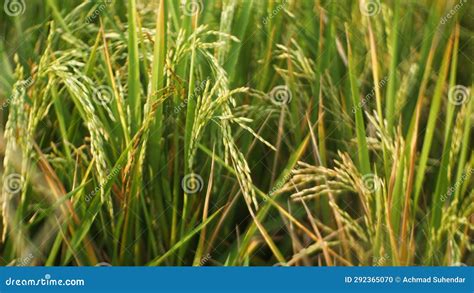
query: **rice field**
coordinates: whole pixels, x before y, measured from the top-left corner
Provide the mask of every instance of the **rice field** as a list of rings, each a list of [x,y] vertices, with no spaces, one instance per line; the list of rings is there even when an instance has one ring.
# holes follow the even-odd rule
[[[0,27],[0,145],[2,185],[0,211],[0,265],[8,266],[401,266],[414,265],[455,266],[474,265],[474,101],[473,96],[474,4],[467,0],[147,0],[60,1],[56,0],[2,0]]]

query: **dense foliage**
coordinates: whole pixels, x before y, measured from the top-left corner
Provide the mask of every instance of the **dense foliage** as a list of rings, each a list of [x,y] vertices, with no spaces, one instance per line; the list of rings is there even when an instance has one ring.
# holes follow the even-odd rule
[[[474,4],[468,0],[389,0],[107,0],[103,1],[3,0],[0,22],[0,78],[2,179],[0,261],[2,265],[399,265],[474,265],[474,153],[473,148],[474,102],[472,98],[474,15]]]

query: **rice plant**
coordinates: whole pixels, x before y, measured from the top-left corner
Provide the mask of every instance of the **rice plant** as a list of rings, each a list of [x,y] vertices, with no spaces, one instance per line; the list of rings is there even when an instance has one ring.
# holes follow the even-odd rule
[[[0,23],[0,78],[2,174],[0,264],[23,266],[122,266],[245,266],[474,265],[474,127],[473,70],[474,4],[465,0],[340,0],[151,0],[45,1],[3,0]]]

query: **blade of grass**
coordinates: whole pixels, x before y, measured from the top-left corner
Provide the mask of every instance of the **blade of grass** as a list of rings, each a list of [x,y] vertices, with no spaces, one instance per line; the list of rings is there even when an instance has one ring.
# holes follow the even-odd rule
[[[371,173],[369,154],[366,138],[366,131],[361,107],[355,107],[356,135],[357,133],[358,150],[359,166],[361,171],[363,175]],[[356,67],[355,69],[354,59],[350,43],[350,39],[349,30],[346,23],[346,32],[348,55],[348,65],[349,77],[351,88],[351,93],[353,105],[360,105],[360,94],[357,84]]]
[[[140,66],[138,52],[137,23],[136,0],[128,0],[128,65],[128,102],[129,102],[132,119],[131,118],[132,124],[131,123],[132,133],[136,133],[139,126],[138,124],[141,119],[141,95],[140,90],[141,86],[140,79]]]

